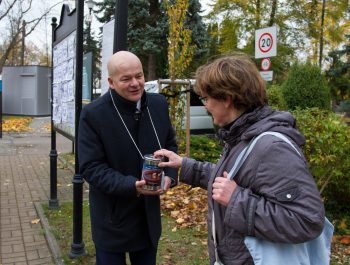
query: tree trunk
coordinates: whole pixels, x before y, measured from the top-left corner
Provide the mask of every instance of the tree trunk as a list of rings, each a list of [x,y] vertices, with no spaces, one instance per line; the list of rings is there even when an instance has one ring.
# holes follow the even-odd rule
[[[272,0],[272,6],[270,15],[270,19],[268,25],[270,27],[274,25],[275,21],[275,17],[277,10],[277,0]]]
[[[22,32],[18,31],[14,37],[12,39],[5,51],[0,58],[0,73],[2,73],[3,66],[5,65],[6,61],[8,58],[11,52],[16,45],[18,41],[17,39],[19,35]]]
[[[259,29],[260,28],[261,16],[261,7],[260,3],[261,4],[260,0],[257,0],[256,3],[256,11],[255,16],[256,20],[255,23],[256,29]]]
[[[158,17],[160,12],[159,7],[159,1],[157,0],[150,0],[149,12],[151,19],[150,26],[152,27],[156,27]],[[153,80],[157,79],[156,74],[156,54],[149,54],[148,57],[148,73],[147,80]]]
[[[319,59],[319,65],[320,69],[322,67],[323,51],[323,45],[324,29],[324,20],[325,12],[326,0],[323,0],[322,7],[321,24],[320,39]]]
[[[154,54],[149,54],[148,59],[148,74],[147,79],[148,81],[157,79],[156,74],[156,55]]]

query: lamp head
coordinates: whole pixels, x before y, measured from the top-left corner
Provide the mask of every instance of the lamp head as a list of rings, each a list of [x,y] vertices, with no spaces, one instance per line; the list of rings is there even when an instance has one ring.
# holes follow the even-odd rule
[[[92,9],[94,5],[94,1],[92,0],[87,0],[86,3],[90,11]]]

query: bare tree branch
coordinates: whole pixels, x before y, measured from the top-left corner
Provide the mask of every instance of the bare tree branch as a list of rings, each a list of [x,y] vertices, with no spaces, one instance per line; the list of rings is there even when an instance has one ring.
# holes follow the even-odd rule
[[[30,30],[26,31],[26,35],[24,36],[28,36],[31,32],[32,33],[36,27],[41,21],[45,16],[51,12],[51,10],[60,4],[63,4],[64,2],[65,1],[61,1],[52,6],[44,13],[38,18],[34,19],[30,21],[26,21],[26,24],[29,25],[33,23],[35,25],[31,26]]]
[[[0,16],[0,21],[8,14],[13,7],[17,1],[18,0],[14,0],[7,9],[4,14]],[[0,0],[0,5],[1,3],[1,1],[3,0]]]
[[[52,9],[59,5],[65,2],[62,0],[48,8],[41,16],[28,21],[26,21],[26,27],[28,27],[28,30],[25,30],[25,36],[21,36],[23,26],[22,22],[25,14],[29,12],[32,7],[32,0],[29,1],[29,6],[22,10],[20,10],[19,14],[15,17],[9,18],[11,26],[11,31],[12,33],[8,42],[8,44],[4,51],[0,56],[0,74],[2,71],[2,69],[5,64],[8,57],[13,49],[21,42],[23,37],[26,37],[31,34],[42,20],[46,16],[52,11]],[[20,0],[22,4],[24,0]],[[8,14],[10,11],[5,12]],[[13,0],[16,2],[17,0]]]
[[[24,10],[22,10],[23,15],[24,14],[25,14],[29,11],[31,10],[32,2],[32,0],[29,0],[29,4],[27,8]],[[21,3],[21,10],[23,7],[23,6]]]

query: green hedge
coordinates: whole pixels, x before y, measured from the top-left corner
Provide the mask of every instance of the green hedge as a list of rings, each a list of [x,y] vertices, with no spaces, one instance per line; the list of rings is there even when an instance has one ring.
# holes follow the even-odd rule
[[[287,109],[287,105],[285,100],[283,96],[282,87],[279,85],[274,84],[276,85],[271,85],[267,87],[266,92],[267,90],[268,102],[269,104],[272,108],[281,110],[285,110]]]
[[[322,110],[315,108],[309,109],[298,109],[292,112],[297,121],[297,125],[300,130],[306,137],[306,143],[304,150],[306,156],[309,162],[310,168],[312,173],[315,178],[322,195],[325,201],[326,208],[333,212],[341,211],[345,209],[350,209],[349,203],[350,199],[350,127],[344,123],[342,117],[330,111]]]
[[[287,80],[283,83],[282,87],[283,95],[288,107],[288,109],[305,108],[317,107],[321,109],[330,109],[331,104],[330,97],[330,90],[323,75],[322,74],[320,68],[309,63],[305,64],[301,64],[295,63],[291,68]]]

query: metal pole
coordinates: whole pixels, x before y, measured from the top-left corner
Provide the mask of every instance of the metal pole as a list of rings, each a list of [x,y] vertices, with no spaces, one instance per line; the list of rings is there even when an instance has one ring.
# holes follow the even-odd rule
[[[91,74],[89,78],[90,84],[91,84],[90,93],[91,97],[90,98],[91,102],[94,98],[93,81],[94,66],[93,68],[94,60],[94,55],[91,42],[92,42],[91,33],[92,15],[91,16],[92,10],[91,6],[90,8],[89,6],[89,15],[88,32],[87,45],[88,49],[87,52],[91,52],[92,56],[91,63],[92,61],[91,70]]]
[[[117,52],[118,51],[127,50],[127,33],[128,11],[128,0],[117,0],[117,4],[115,10],[114,33],[115,39],[114,37],[113,49],[113,53]]]
[[[84,181],[81,174],[79,174],[78,152],[78,130],[80,114],[82,106],[82,84],[83,56],[83,32],[84,10],[84,0],[77,0],[76,4],[77,18],[76,41],[76,65],[75,88],[76,92],[75,105],[75,174],[72,182],[73,184],[73,242],[71,245],[71,250],[69,254],[69,258],[75,258],[87,254],[85,249],[85,245],[82,239],[83,207],[83,185]]]
[[[59,203],[57,197],[57,161],[56,138],[56,132],[54,128],[53,117],[53,99],[54,101],[53,94],[53,51],[51,56],[52,60],[51,73],[51,148],[49,156],[50,158],[50,190],[49,209],[59,208]],[[54,43],[55,39],[55,30],[57,26],[57,20],[55,16],[54,18],[53,16],[51,25],[52,27],[52,44]],[[53,44],[52,47],[53,49]]]

